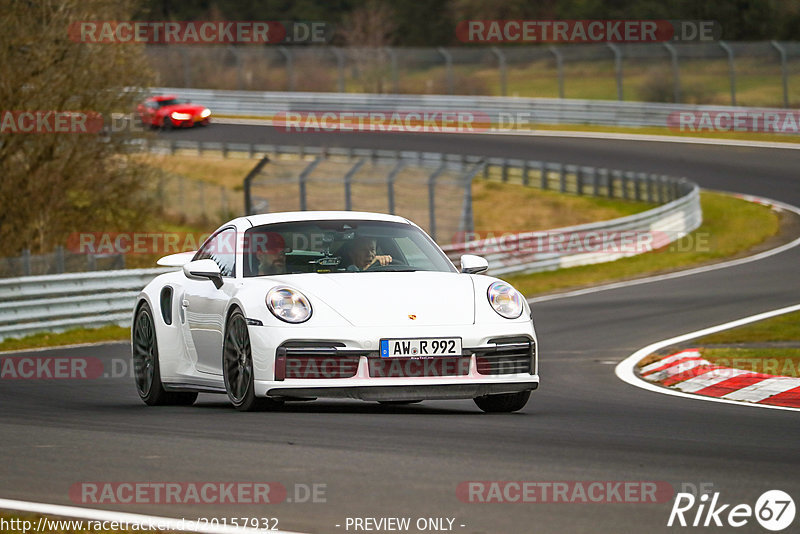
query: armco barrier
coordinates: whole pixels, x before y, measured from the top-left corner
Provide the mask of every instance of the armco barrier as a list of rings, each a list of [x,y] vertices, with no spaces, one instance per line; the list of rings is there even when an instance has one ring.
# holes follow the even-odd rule
[[[170,271],[170,269],[158,268],[92,272],[0,279],[0,340],[9,337],[17,337],[44,331],[57,332],[84,326],[93,327],[115,324],[126,326],[130,324],[135,297],[146,284],[159,274]]]
[[[518,126],[521,119],[527,121],[528,126],[538,124],[574,124],[631,127],[668,127],[670,115],[677,112],[736,112],[745,108],[729,106],[655,103],[627,101],[445,95],[418,95],[292,92],[267,92],[174,88],[150,88],[153,94],[177,94],[194,102],[209,107],[213,114],[226,116],[272,118],[279,114],[291,111],[320,112],[327,111],[346,112],[350,111],[363,112],[373,111],[386,112],[455,111],[475,113],[490,119],[491,127],[497,129],[511,128],[511,118]],[[786,113],[779,108],[758,108],[762,112]]]

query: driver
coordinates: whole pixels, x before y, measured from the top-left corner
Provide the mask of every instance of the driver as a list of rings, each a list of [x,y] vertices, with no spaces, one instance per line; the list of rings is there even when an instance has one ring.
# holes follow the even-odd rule
[[[273,232],[267,232],[256,237],[254,247],[256,256],[259,264],[258,271],[258,275],[265,275],[284,274],[286,271],[286,248],[284,239],[279,233]]]
[[[360,237],[354,241],[349,249],[349,260],[352,267],[362,271],[377,263],[382,266],[386,266],[392,262],[392,257],[389,255],[376,255],[376,239],[367,237]]]

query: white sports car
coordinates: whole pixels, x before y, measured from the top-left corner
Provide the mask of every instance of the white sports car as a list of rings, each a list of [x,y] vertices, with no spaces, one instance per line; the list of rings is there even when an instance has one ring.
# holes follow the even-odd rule
[[[463,255],[460,273],[430,237],[415,224],[402,217],[370,213],[328,211],[280,213],[241,217],[224,224],[195,252],[166,256],[158,264],[183,268],[157,277],[141,291],[134,309],[132,343],[136,388],[147,405],[193,404],[199,392],[226,393],[236,409],[246,411],[278,406],[284,401],[312,400],[318,397],[354,398],[389,403],[409,403],[435,399],[471,399],[486,412],[510,412],[522,409],[538,383],[536,336],[529,305],[518,291],[502,280],[479,274],[489,268],[485,258]]]

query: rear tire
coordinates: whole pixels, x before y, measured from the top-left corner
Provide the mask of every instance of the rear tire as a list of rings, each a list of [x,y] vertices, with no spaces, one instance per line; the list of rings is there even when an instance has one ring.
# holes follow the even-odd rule
[[[474,399],[475,404],[483,411],[487,413],[509,413],[517,411],[521,409],[525,406],[529,399],[531,391],[523,391],[523,392],[504,394],[489,395],[478,397]]]
[[[246,412],[251,411],[261,411],[275,408],[282,405],[282,402],[273,399],[255,396],[252,357],[252,353],[246,319],[240,310],[236,309],[227,320],[223,350],[223,372],[225,387],[229,399],[237,410]]]
[[[149,306],[145,301],[140,307],[135,317],[132,329],[132,355],[135,381],[137,390],[141,399],[149,406],[170,405],[182,405],[187,406],[193,404],[198,396],[198,392],[170,392],[166,391],[161,380],[158,347],[153,315]]]

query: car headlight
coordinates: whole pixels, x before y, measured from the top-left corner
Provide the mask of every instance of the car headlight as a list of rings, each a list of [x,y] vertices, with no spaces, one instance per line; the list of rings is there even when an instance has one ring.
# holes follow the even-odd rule
[[[488,300],[494,311],[503,317],[509,319],[516,319],[521,315],[524,308],[523,303],[523,299],[519,292],[507,283],[498,281],[491,284],[488,289],[487,294]]]
[[[210,109],[206,108],[200,113],[200,116],[203,118],[209,117],[211,113]]]
[[[191,119],[191,115],[184,113],[174,112],[170,115],[173,119],[178,120],[187,120]]]
[[[312,308],[309,300],[301,292],[285,287],[275,287],[269,291],[266,297],[266,305],[274,316],[283,321],[291,323],[301,323],[309,319],[312,314]]]

